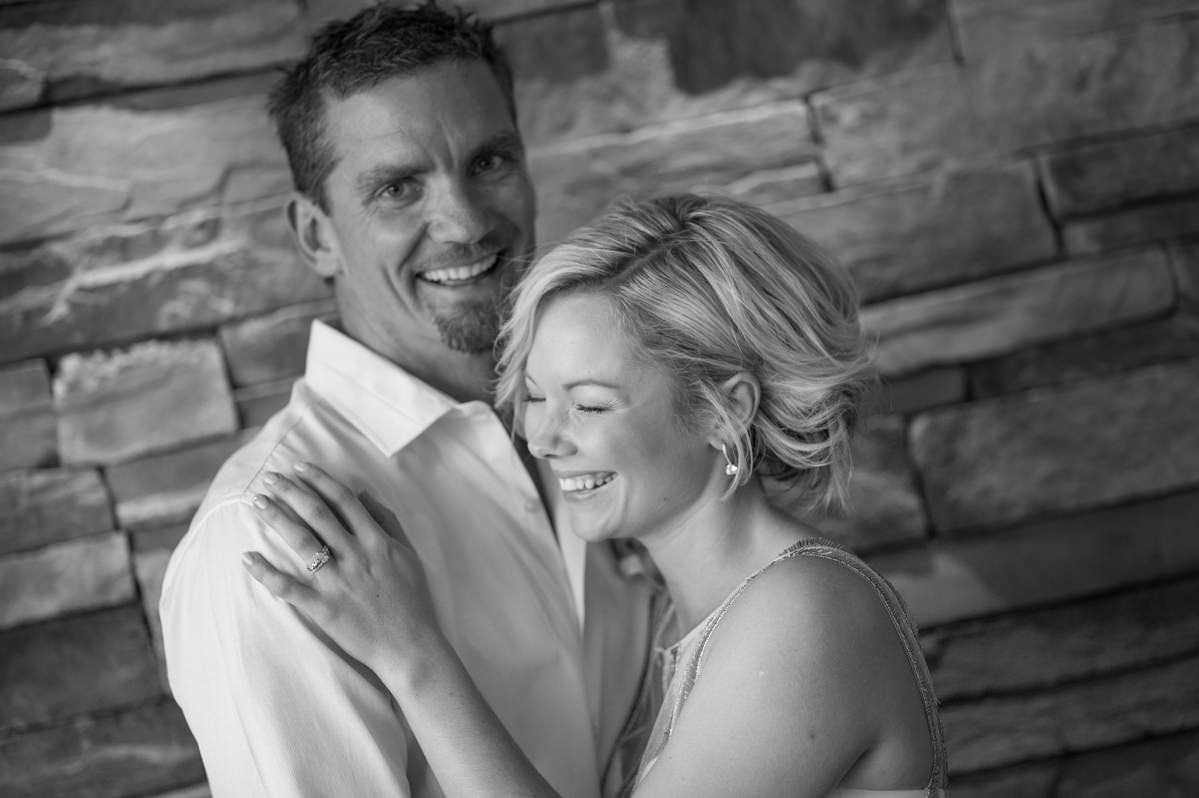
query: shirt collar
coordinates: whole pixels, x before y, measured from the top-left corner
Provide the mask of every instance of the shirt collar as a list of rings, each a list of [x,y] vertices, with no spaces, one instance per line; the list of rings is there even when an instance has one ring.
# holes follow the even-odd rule
[[[391,457],[447,413],[460,406],[452,398],[423,382],[343,333],[318,320],[313,322],[308,349],[305,378],[309,387],[352,423],[386,456]]]

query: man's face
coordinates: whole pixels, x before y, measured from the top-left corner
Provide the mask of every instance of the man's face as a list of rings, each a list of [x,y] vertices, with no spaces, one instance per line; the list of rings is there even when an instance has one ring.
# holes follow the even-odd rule
[[[535,198],[525,164],[523,145],[498,82],[484,62],[445,61],[405,76],[393,78],[343,100],[330,100],[326,107],[326,134],[338,160],[327,181],[332,258],[338,268],[336,285],[343,327],[352,336],[387,358],[418,371],[435,366],[451,352],[490,355],[498,330],[501,300],[531,258],[534,242]]]

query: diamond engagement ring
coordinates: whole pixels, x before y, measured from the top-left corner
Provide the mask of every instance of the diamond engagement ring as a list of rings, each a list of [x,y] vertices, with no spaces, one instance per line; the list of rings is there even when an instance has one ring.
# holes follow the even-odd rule
[[[310,574],[314,574],[328,562],[332,557],[331,552],[328,546],[324,545],[307,566],[307,570]]]

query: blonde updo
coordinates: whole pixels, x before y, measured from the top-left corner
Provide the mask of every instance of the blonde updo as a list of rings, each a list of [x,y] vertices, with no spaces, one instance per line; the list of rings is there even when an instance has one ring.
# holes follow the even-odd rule
[[[624,204],[568,237],[531,267],[510,299],[510,312],[500,336],[500,373],[497,395],[499,406],[515,410],[524,399],[524,373],[539,310],[549,298],[569,292],[593,292],[611,301],[624,331],[641,345],[643,358],[676,378],[678,410],[688,423],[712,418],[725,433],[730,456],[740,467],[730,486],[730,492],[757,474],[774,502],[793,510],[843,505],[851,467],[850,440],[862,396],[874,378],[857,316],[858,296],[846,270],[821,249],[779,219],[755,207],[724,197],[678,195]],[[757,411],[747,424],[739,419],[720,385],[743,370],[756,376],[762,390]]]

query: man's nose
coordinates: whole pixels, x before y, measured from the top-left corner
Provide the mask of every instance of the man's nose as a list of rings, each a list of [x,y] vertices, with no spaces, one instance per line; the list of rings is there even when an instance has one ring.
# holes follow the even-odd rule
[[[470,187],[451,183],[438,192],[430,208],[429,233],[434,240],[444,243],[465,244],[474,244],[480,241],[492,231],[493,224],[487,207]]]

